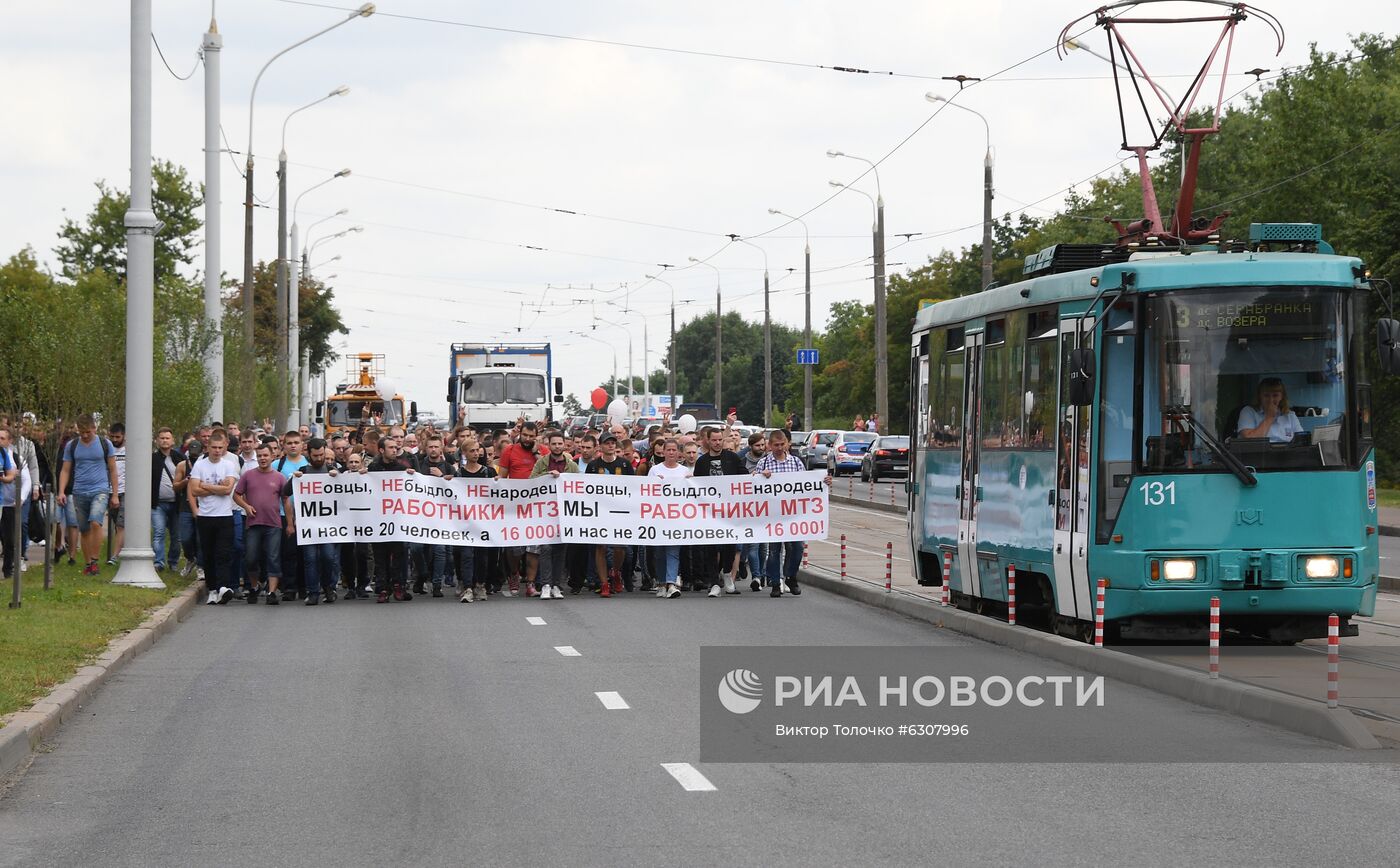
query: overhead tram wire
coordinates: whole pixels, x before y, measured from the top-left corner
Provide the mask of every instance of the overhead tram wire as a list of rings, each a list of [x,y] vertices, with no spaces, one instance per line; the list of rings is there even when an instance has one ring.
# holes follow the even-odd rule
[[[197,60],[190,72],[183,76],[176,73],[169,63],[164,54],[153,31],[151,35],[152,42],[164,66],[171,75],[178,80],[185,81],[191,78],[203,63],[203,54],[202,50],[197,51]]]

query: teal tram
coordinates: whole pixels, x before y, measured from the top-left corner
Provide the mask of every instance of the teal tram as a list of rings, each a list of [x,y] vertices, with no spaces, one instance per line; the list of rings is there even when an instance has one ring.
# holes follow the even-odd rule
[[[1371,378],[1400,366],[1395,319],[1366,323],[1374,283],[1357,258],[1335,255],[1314,224],[1253,224],[1249,241],[1155,247],[1136,245],[1060,245],[1028,258],[1023,281],[923,307],[917,314],[911,340],[911,417],[910,538],[919,583],[941,585],[947,556],[949,590],[956,606],[996,616],[1005,612],[1008,566],[1016,568],[1018,621],[1084,639],[1091,637],[1097,583],[1107,580],[1105,618],[1110,638],[1189,638],[1204,634],[1211,596],[1221,599],[1223,630],[1284,642],[1326,635],[1328,614],[1339,614],[1344,635],[1355,635],[1351,617],[1374,613],[1379,565]]]

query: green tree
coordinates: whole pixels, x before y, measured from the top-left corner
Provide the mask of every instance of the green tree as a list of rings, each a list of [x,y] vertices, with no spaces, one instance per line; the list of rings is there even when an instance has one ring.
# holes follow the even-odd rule
[[[58,234],[60,242],[55,248],[55,254],[62,265],[62,274],[71,281],[88,272],[101,270],[114,275],[120,284],[125,285],[127,253],[124,220],[130,201],[129,193],[109,187],[104,180],[94,183],[99,193],[97,203],[81,224],[66,217]],[[161,225],[156,237],[154,263],[155,280],[158,284],[177,272],[178,267],[192,265],[194,248],[202,241],[196,235],[202,225],[197,213],[203,204],[202,188],[198,188],[190,181],[184,168],[167,161],[156,160],[153,165],[153,210]]]

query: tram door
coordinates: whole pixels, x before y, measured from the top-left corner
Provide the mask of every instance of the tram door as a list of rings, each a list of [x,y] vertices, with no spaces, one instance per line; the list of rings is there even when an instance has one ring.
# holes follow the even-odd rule
[[[1070,319],[1061,322],[1060,371],[1058,427],[1056,443],[1056,471],[1054,551],[1055,592],[1057,612],[1064,617],[1093,620],[1093,597],[1087,565],[1090,526],[1090,407],[1075,407],[1068,404],[1069,352],[1074,348],[1080,320]],[[1083,346],[1092,346],[1094,320],[1085,319]]]
[[[958,564],[961,592],[981,597],[977,555],[977,513],[981,497],[979,482],[979,465],[980,387],[981,354],[984,343],[984,334],[966,335],[964,343],[966,367],[959,495],[959,519]]]

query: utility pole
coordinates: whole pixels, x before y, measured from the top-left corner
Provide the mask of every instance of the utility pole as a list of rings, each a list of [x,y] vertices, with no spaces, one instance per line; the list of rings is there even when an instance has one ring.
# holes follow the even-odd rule
[[[765,262],[765,268],[763,277],[764,285],[764,355],[765,359],[764,380],[764,406],[760,424],[765,429],[768,425],[769,415],[773,406],[772,379],[773,368],[772,355],[769,272]]]
[[[885,224],[883,195],[877,197],[877,218],[874,230],[874,291],[876,410],[881,424],[887,432],[889,423],[889,388],[885,285],[885,247],[884,236]]]
[[[804,348],[812,348],[811,313],[811,254],[809,241],[804,250],[805,266],[805,311]],[[813,393],[813,365],[804,365],[804,429],[811,432],[814,424]]]
[[[984,159],[984,202],[982,256],[982,285],[984,289],[993,283],[992,215],[993,201],[993,155],[989,144]]]
[[[224,346],[222,333],[220,207],[221,191],[220,168],[220,100],[221,96],[220,67],[222,39],[213,17],[203,38],[205,136],[204,140],[205,174],[204,180],[206,249],[203,299],[205,321],[212,331],[211,343],[205,358],[205,371],[211,383],[211,399],[206,420],[224,420],[225,379],[224,374]]]
[[[152,207],[151,0],[131,0],[130,43],[130,160],[131,186],[129,207],[124,218],[127,245],[126,352],[126,426],[128,431],[126,477],[132,484],[126,494],[126,524],[129,534],[113,584],[150,588],[166,587],[153,568],[154,552],[151,546],[151,489],[152,451],[154,339],[154,259],[155,237],[159,224]]]
[[[240,422],[244,425],[251,425],[255,422],[253,404],[256,378],[255,374],[256,362],[254,343],[254,320],[255,314],[253,256],[254,160],[250,150],[246,157],[245,168],[243,294],[243,329],[242,370],[244,381],[240,403]]]

